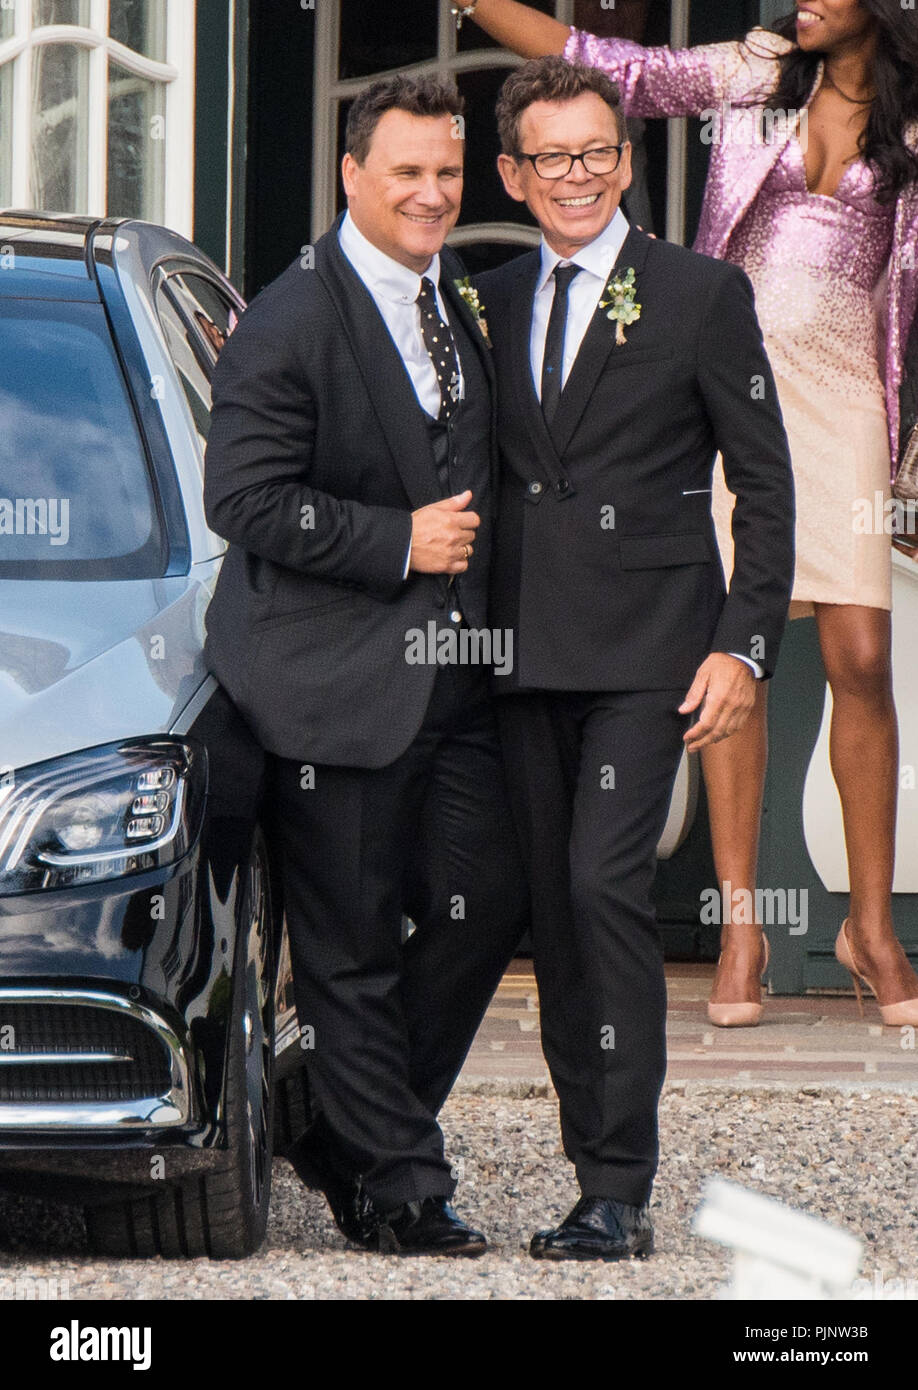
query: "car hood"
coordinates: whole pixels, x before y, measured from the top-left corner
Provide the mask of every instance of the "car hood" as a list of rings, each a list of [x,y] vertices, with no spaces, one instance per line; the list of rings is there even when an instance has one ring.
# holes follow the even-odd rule
[[[168,731],[206,676],[203,659],[204,617],[219,567],[218,561],[195,566],[189,575],[165,579],[112,582],[0,581],[0,746],[3,766],[16,768],[122,738]]]

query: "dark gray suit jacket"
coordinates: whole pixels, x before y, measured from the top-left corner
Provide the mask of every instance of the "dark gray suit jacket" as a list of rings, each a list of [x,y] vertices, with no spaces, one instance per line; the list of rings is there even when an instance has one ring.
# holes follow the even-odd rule
[[[793,577],[794,501],[789,452],[772,374],[763,345],[749,281],[739,268],[655,239],[631,228],[618,259],[618,269],[634,268],[641,315],[618,346],[613,323],[597,308],[565,386],[549,432],[533,385],[529,349],[533,297],[540,261],[537,250],[479,278],[478,288],[491,328],[499,392],[498,431],[501,460],[501,489],[492,581],[492,623],[515,633],[516,664],[512,677],[494,681],[498,694],[519,687],[587,691],[687,689],[700,662],[713,650],[749,654],[770,674],[777,658]],[[737,557],[727,596],[711,518],[712,467],[717,449],[723,451],[726,479],[737,497],[733,526]]]
[[[314,270],[295,263],[253,301],[221,353],[214,379],[214,407],[206,460],[204,499],[209,524],[231,543],[207,616],[206,660],[265,748],[277,755],[312,762],[372,768],[388,765],[406,749],[421,727],[437,668],[406,663],[406,632],[434,620],[442,626],[450,606],[446,575],[402,575],[411,537],[411,511],[439,500],[440,492],[429,438],[409,375],[371,296],[339,247],[336,225],[316,245]],[[490,388],[494,370],[481,334],[453,281],[465,271],[447,249],[442,254],[441,292],[479,350]],[[471,564],[487,562],[477,548]]]

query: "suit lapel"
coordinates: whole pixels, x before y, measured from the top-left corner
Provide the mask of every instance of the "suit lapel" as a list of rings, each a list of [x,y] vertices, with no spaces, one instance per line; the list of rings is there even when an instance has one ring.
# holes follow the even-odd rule
[[[485,338],[474,315],[459,292],[456,280],[464,278],[464,267],[453,253],[444,247],[441,257],[440,290],[447,303],[450,316],[455,315],[462,323],[473,344],[486,375],[490,397],[490,433],[489,450],[492,493],[496,499],[498,479],[497,402],[496,373],[493,360],[493,350]],[[486,319],[486,306],[482,306],[483,315]]]
[[[616,346],[614,325],[599,306],[600,294],[597,299],[597,306],[561,394],[559,405],[551,426],[551,436],[558,455],[563,454],[593,393],[611,352],[626,354],[631,344],[638,346],[640,342],[640,319],[627,330],[626,344]],[[636,275],[636,287],[639,303],[641,292],[640,277],[644,267],[650,239],[644,234],[632,228],[625,239],[613,270],[633,267]]]
[[[412,383],[401,357],[369,292],[340,249],[337,223],[317,242],[315,271],[326,286],[355,358],[367,396],[378,419],[394,464],[399,473],[413,510],[437,502],[440,496],[429,440]],[[341,391],[349,390],[347,383],[340,383]]]
[[[724,202],[726,214],[717,226],[716,242],[706,248],[706,253],[720,259],[724,258],[732,234],[749,210],[774,166],[782,155],[789,141],[798,138],[794,133],[787,139],[749,139],[749,108],[739,107],[732,110],[724,137],[724,182],[728,186],[730,195]],[[822,84],[825,72],[825,60],[821,58],[804,109],[808,110]]]
[[[440,289],[451,314],[455,313],[462,323],[477,352],[490,384],[493,388],[495,375],[492,353],[485,340],[476,318],[460,293],[455,281],[464,277],[459,273],[462,268],[451,254],[445,249],[441,254],[441,266]]]
[[[549,432],[533,382],[530,354],[530,341],[534,296],[541,263],[540,253],[536,250],[530,257],[522,258],[510,298],[510,321],[508,337],[512,356],[512,378],[520,412],[537,447],[537,455],[550,482],[556,487],[563,474],[559,453]]]
[[[733,232],[745,216],[789,141],[772,140],[762,144],[737,141],[728,146],[725,158],[727,176],[725,181],[731,189],[739,188],[741,196],[732,196],[727,203],[728,212],[718,224],[716,245],[705,251],[712,256],[723,258]],[[734,165],[737,171],[735,179],[731,182],[730,175]]]

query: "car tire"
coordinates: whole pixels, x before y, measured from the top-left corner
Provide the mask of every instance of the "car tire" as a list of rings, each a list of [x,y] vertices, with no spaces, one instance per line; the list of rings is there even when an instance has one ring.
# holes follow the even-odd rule
[[[274,985],[271,894],[267,848],[260,830],[256,832],[237,911],[237,941],[233,967],[232,1010],[228,1031],[225,1101],[228,1147],[220,1152],[220,1162],[204,1173],[147,1196],[85,1207],[85,1217],[89,1247],[94,1254],[123,1257],[141,1257],[238,1259],[254,1253],[264,1241],[270,1198],[274,1119]]]

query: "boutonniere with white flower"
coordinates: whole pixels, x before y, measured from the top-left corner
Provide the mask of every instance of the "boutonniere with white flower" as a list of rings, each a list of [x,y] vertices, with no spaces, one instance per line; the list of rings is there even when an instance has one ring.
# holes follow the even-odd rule
[[[636,289],[634,268],[630,267],[623,272],[614,272],[603,292],[608,298],[601,299],[599,307],[607,310],[607,317],[616,323],[616,345],[623,345],[626,341],[624,329],[640,319],[642,305],[635,302]]]
[[[486,344],[490,349],[491,345],[484,308],[480,301],[478,291],[471,283],[468,275],[461,279],[456,279],[454,282],[459,294],[473,315]]]

